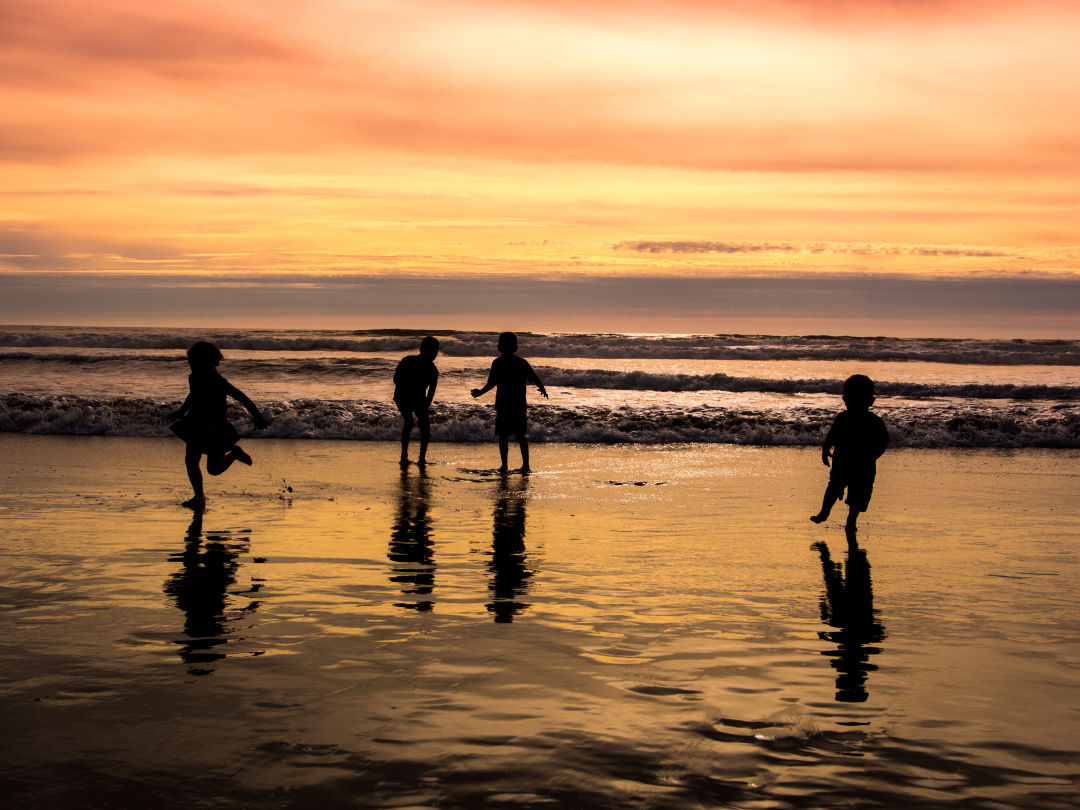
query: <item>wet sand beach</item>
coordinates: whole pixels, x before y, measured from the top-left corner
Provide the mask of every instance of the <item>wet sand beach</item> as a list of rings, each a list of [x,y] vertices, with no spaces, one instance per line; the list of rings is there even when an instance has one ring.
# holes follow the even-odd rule
[[[427,470],[397,468],[397,446],[380,442],[244,440],[256,463],[207,480],[208,508],[201,516],[179,506],[189,493],[177,440],[0,434],[0,504],[2,708],[6,723],[0,794],[3,807],[492,807],[786,808],[859,807],[1077,808],[1080,789],[1080,594],[1080,451],[892,449],[881,460],[875,494],[853,550],[844,539],[842,506],[825,526],[810,524],[828,477],[815,448],[533,444],[534,475],[497,476],[495,444],[433,444]]]

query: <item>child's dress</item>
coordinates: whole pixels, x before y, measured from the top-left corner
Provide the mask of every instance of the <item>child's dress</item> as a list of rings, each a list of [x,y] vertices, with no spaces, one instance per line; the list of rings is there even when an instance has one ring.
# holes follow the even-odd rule
[[[236,445],[239,435],[226,416],[226,381],[215,369],[193,372],[189,375],[189,395],[185,403],[186,413],[170,426],[172,431],[187,443],[196,446],[202,453],[217,455],[225,454]]]

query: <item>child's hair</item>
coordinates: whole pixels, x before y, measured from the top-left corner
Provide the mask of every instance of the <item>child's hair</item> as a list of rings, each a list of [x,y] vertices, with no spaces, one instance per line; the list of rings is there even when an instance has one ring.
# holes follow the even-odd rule
[[[425,357],[433,358],[438,354],[440,342],[433,336],[427,336],[421,340],[419,350],[420,354]]]
[[[844,381],[842,394],[845,402],[858,406],[869,407],[875,398],[874,383],[867,375],[857,374],[851,376]]]
[[[215,345],[207,341],[198,341],[189,348],[186,354],[189,362],[192,366],[209,367],[215,367],[222,359],[222,353]]]
[[[498,341],[498,347],[500,351],[507,352],[515,352],[518,346],[517,337],[515,333],[511,332],[504,332],[500,334]]]

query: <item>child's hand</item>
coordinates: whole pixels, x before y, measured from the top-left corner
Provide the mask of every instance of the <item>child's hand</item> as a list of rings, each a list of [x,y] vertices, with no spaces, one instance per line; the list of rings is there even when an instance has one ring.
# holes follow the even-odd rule
[[[545,399],[548,398],[548,394],[546,390],[547,389],[541,388],[540,391],[541,394]]]
[[[269,426],[269,422],[262,414],[258,414],[253,417],[254,427],[260,430],[267,428]]]
[[[471,391],[471,395],[475,398],[481,396],[482,392],[481,389],[477,388],[473,388]]]
[[[822,449],[822,460],[824,465],[828,467],[830,464],[831,452],[826,449]]]

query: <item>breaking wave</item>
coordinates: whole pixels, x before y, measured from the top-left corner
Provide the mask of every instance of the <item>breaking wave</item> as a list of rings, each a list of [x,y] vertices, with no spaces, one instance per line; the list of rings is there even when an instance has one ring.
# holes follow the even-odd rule
[[[592,443],[724,443],[750,445],[818,445],[834,415],[834,410],[805,408],[777,411],[732,410],[720,407],[670,408],[619,408],[537,405],[530,408],[530,439],[534,441]],[[886,421],[895,446],[924,447],[1080,447],[1080,409],[1067,404],[1037,408],[1019,404],[1010,408],[876,408]],[[141,398],[8,395],[0,397],[0,431],[41,434],[144,436],[170,436],[168,414],[179,404]],[[265,402],[264,411],[273,422],[260,436],[287,439],[397,440],[400,432],[400,416],[392,404],[367,400],[309,400]],[[493,436],[494,413],[488,405],[439,404],[432,411],[432,434],[435,441],[490,441]],[[236,422],[242,434],[251,435],[246,417],[238,413]]]

